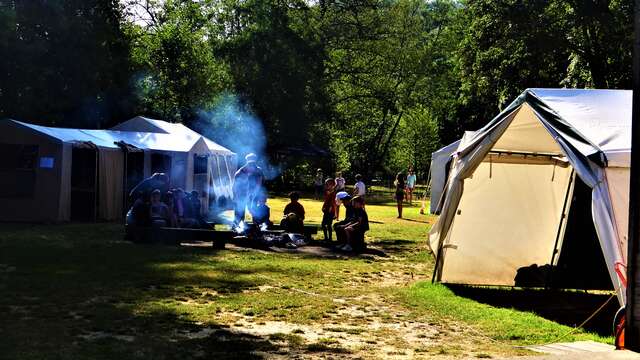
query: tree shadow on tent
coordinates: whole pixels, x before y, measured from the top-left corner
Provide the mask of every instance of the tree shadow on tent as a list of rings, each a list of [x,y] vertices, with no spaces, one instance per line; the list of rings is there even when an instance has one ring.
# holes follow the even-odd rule
[[[578,326],[587,319],[612,296],[607,293],[588,293],[583,291],[563,290],[529,289],[501,287],[482,287],[448,284],[447,286],[458,296],[464,297],[478,302],[496,307],[515,309],[521,311],[532,312],[542,317],[555,322],[572,327]],[[596,333],[602,336],[612,336],[612,325],[615,314],[619,307],[617,299],[613,298],[591,319],[582,327],[587,331]]]

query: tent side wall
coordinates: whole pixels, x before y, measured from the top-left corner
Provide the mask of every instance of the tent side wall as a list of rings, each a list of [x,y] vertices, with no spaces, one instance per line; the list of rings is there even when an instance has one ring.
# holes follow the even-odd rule
[[[0,221],[19,221],[30,222],[49,221],[53,222],[69,220],[69,203],[64,203],[64,194],[61,190],[65,182],[68,186],[70,171],[65,171],[70,162],[70,151],[64,151],[63,143],[9,121],[2,121],[0,125],[0,146],[6,146],[13,149],[22,146],[32,146],[37,147],[37,151],[32,155],[24,155],[29,159],[21,159],[22,163],[29,161],[29,165],[18,165],[24,168],[20,170],[7,168],[7,164],[16,164],[15,154],[4,151],[0,153],[0,163],[4,165],[0,171],[0,184],[2,188],[0,212]],[[35,180],[31,186],[29,178]],[[16,188],[20,185],[21,189]]]
[[[123,194],[124,190],[124,182],[125,170],[124,153],[121,148],[115,149],[100,148],[98,156],[98,218],[102,220],[114,220],[121,219],[123,215],[124,198]]]
[[[521,269],[525,269],[534,265],[539,266],[550,265],[556,244],[555,240],[560,230],[564,205],[571,183],[572,169],[551,164],[543,165],[483,162],[475,171],[472,177],[464,180],[464,194],[458,207],[450,232],[443,267],[442,282],[484,285],[494,285],[517,286],[516,277]]]

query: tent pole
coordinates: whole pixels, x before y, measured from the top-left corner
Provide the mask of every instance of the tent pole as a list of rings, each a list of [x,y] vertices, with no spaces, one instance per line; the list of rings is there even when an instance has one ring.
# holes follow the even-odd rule
[[[640,123],[640,16],[640,0],[636,0],[634,8],[634,25],[635,33],[633,47],[633,88],[631,157],[630,180],[629,213],[627,270],[627,294],[625,340],[625,347],[636,352],[640,351],[640,294],[638,290],[640,283],[640,268],[638,252],[640,248]]]
[[[568,221],[567,210],[568,201],[571,193],[572,193],[571,189],[575,180],[573,168],[570,175],[570,180],[567,188],[562,209],[560,223],[557,232],[552,256],[550,264],[551,268],[547,282],[545,287],[549,287],[549,285],[552,281],[554,268],[554,264],[555,260],[558,255],[559,251],[558,246],[563,227]]]
[[[439,246],[438,253],[436,257],[436,259],[433,273],[432,278],[432,284],[436,282],[436,278],[439,271],[439,265],[441,257],[442,250],[443,250],[441,246]]]

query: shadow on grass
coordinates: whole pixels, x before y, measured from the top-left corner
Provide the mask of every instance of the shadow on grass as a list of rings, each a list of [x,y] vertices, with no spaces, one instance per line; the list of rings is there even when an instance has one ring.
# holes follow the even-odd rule
[[[286,353],[288,344],[281,342],[276,342],[266,337],[235,331],[226,326],[211,324],[205,325],[193,322],[172,311],[159,311],[137,314],[115,304],[99,304],[94,310],[73,308],[73,318],[57,311],[47,314],[43,314],[36,319],[15,319],[11,314],[3,326],[11,327],[11,331],[4,333],[1,348],[3,358],[12,359],[46,358],[51,359],[192,359],[201,358],[224,359],[259,359],[266,358],[268,354]],[[59,310],[72,311],[71,307],[67,308],[63,307]]]
[[[495,307],[510,308],[534,313],[549,320],[573,327],[577,326],[587,319],[612,296],[608,294],[598,294],[574,291],[531,289],[488,287],[478,287],[448,284],[447,285],[456,295]],[[596,315],[584,325],[584,329],[602,336],[611,336],[613,319],[619,307],[618,301],[614,298]]]
[[[225,306],[224,301],[248,290],[254,290],[266,282],[259,274],[282,273],[282,268],[265,264],[241,268],[217,254],[216,250],[193,247],[175,247],[133,244],[121,241],[121,226],[109,224],[71,224],[59,226],[0,225],[0,230],[4,235],[0,241],[0,312],[2,316],[0,323],[0,358],[15,359],[186,359],[199,358],[259,359],[271,354],[287,354],[290,350],[299,351],[303,344],[293,345],[284,340],[237,331],[216,322],[215,313]]]
[[[399,239],[388,239],[384,240],[375,239],[368,241],[368,244],[373,246],[380,247],[385,253],[392,254],[396,254],[405,252],[410,251],[415,251],[416,245],[416,241],[411,240]]]

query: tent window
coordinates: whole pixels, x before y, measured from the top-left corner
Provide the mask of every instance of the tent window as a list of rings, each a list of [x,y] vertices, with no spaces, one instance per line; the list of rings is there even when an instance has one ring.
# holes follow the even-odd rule
[[[207,162],[208,158],[209,157],[205,156],[194,155],[194,174],[207,174]]]
[[[0,144],[0,198],[21,198],[32,197],[35,190],[35,182],[36,176],[35,169],[37,161],[38,149],[37,145]]]

